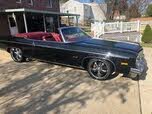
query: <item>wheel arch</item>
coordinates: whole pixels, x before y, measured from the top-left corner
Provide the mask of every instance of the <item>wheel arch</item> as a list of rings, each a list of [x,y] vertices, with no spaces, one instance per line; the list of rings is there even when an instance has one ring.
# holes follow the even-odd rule
[[[82,61],[82,66],[85,70],[87,68],[88,62],[92,59],[100,59],[105,60],[109,62],[110,62],[111,66],[112,64],[113,72],[116,72],[116,66],[113,61],[108,58],[102,57],[95,57],[91,56],[93,57],[85,57]]]
[[[23,48],[16,46],[9,46],[11,47],[7,47],[6,50],[9,54],[10,53],[10,49],[13,48],[19,48],[23,51],[24,51]]]
[[[6,48],[6,50],[9,54],[10,52],[11,47],[7,47],[9,48]]]

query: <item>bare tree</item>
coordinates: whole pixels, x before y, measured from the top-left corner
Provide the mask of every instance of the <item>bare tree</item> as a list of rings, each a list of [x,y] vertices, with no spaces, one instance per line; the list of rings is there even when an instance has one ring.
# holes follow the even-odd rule
[[[127,15],[128,13],[127,17],[128,19],[132,18],[136,18],[141,17],[141,14],[138,8],[137,4],[131,4],[131,5],[128,10],[128,11]]]
[[[109,20],[113,20],[114,13],[117,8],[118,10],[117,6],[118,4],[118,0],[105,0],[105,3],[107,3],[107,19]]]
[[[108,11],[107,18],[112,20],[116,9],[117,10],[121,13],[119,14],[124,14],[128,17],[126,18],[139,17],[140,17],[142,13],[144,13],[145,12],[147,7],[151,0],[105,0],[105,3],[107,3],[108,9]]]
[[[132,4],[135,4],[138,8],[139,12],[142,12],[140,13],[144,12],[151,0],[128,0],[128,1],[131,7]]]
[[[124,14],[122,15],[126,15],[126,13],[128,9],[128,2],[125,0],[119,0],[118,7],[119,10],[121,15]]]
[[[136,18],[141,17],[142,14],[144,14],[147,8],[147,7],[151,0],[128,0],[129,6],[127,14],[127,18],[129,19],[132,18]]]
[[[69,0],[59,0],[60,3],[64,3],[68,1]]]

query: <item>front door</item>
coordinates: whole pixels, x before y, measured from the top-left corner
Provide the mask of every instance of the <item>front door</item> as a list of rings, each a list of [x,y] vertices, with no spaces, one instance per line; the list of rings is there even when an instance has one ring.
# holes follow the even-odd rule
[[[34,41],[34,46],[35,44],[34,51],[34,58],[44,61],[47,61],[56,62],[56,57],[57,49],[56,48],[60,45],[56,42],[50,42],[38,40],[36,41]]]
[[[72,51],[71,46],[71,45],[65,43],[61,43],[53,41],[49,42],[45,41],[34,41],[35,46],[34,49],[34,55],[33,57],[37,59],[39,59],[43,61],[48,61],[57,63],[70,65],[75,66],[79,66],[81,62],[80,59],[81,59],[80,54],[81,53]]]
[[[15,16],[11,15],[8,15],[9,28],[10,30],[11,35],[16,35],[18,32],[17,22],[16,21]]]
[[[54,20],[53,17],[46,17],[46,26],[47,32],[54,32],[55,30]]]

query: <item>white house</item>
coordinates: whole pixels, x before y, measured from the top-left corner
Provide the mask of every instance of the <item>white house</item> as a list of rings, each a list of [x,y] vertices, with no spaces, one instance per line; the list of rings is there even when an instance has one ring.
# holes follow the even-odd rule
[[[89,22],[94,21],[101,21],[106,20],[107,5],[105,4],[89,3],[82,3],[78,1],[80,0],[68,0],[70,1],[65,2],[67,3],[61,4],[61,9],[60,7],[61,12],[65,13],[69,12],[68,13],[80,14],[79,21],[79,23],[83,24],[83,25]]]

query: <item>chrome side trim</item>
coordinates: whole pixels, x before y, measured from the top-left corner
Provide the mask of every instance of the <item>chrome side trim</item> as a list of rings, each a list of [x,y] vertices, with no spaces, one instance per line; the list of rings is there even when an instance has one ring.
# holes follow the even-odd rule
[[[86,51],[78,50],[74,50],[65,48],[61,48],[48,46],[44,45],[46,46],[42,45],[37,45],[34,47],[41,47],[46,48],[50,48],[62,50],[72,51],[77,52],[78,52],[82,53],[80,52],[85,53],[92,54],[96,54],[100,55],[105,56],[108,54],[106,53],[99,53]],[[121,55],[116,55],[112,54],[111,57],[123,58],[124,59],[130,59],[128,57],[120,56]]]
[[[9,43],[20,44],[26,45],[33,46],[33,44],[24,43],[12,41],[10,41],[0,40],[5,43]]]
[[[15,42],[15,41],[6,41],[5,40],[3,42],[14,43],[15,44],[29,45],[29,46],[33,46],[33,47],[53,48],[53,49],[66,50],[68,51],[80,52],[81,53],[82,52],[82,53],[88,53],[88,54],[98,54],[98,55],[106,56],[107,55],[107,53],[96,53],[96,52],[82,51],[82,50],[72,50],[73,49],[59,48],[60,47],[46,46],[46,45],[33,45],[33,43],[32,44],[28,44],[28,43]],[[111,55],[112,57],[117,57],[117,58],[124,58],[124,59],[129,59],[128,57],[120,56],[120,55],[114,55],[114,54]],[[60,42],[59,44],[61,44]],[[29,39],[26,39],[29,40]],[[34,42],[34,41],[33,42]],[[35,44],[35,43],[34,43]],[[65,44],[65,43],[64,43]]]

